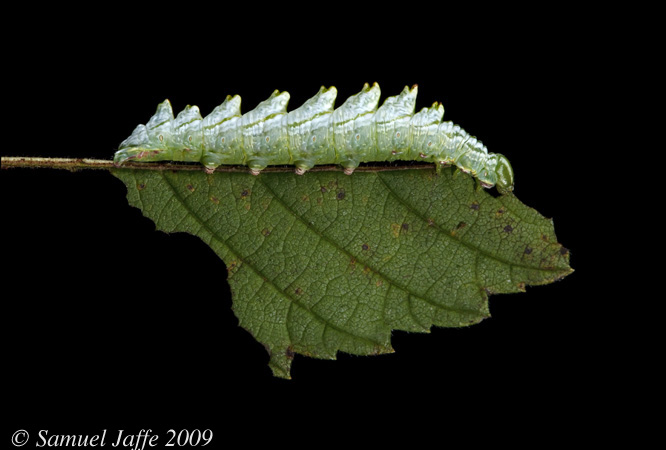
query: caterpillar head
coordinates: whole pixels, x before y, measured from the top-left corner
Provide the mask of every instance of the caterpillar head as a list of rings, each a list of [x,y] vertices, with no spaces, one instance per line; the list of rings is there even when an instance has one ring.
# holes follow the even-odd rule
[[[507,158],[500,154],[489,154],[482,169],[476,175],[476,176],[483,187],[488,188],[495,186],[500,194],[505,194],[513,190],[513,171]]]
[[[495,171],[497,179],[497,189],[500,194],[504,194],[508,193],[512,191],[514,186],[514,175],[512,167],[508,160],[505,156],[501,154],[497,154],[497,163],[495,167]]]

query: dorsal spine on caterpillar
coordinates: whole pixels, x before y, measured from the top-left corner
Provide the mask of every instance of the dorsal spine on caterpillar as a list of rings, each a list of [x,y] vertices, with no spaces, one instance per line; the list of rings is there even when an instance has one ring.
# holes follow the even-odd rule
[[[439,102],[414,114],[418,86],[406,87],[399,95],[387,98],[379,109],[380,88],[375,82],[372,86],[365,84],[361,92],[348,98],[340,107],[334,109],[337,92],[336,87],[321,87],[318,93],[294,111],[287,112],[289,93],[277,91],[251,111],[241,116],[239,96],[230,96],[203,119],[197,106],[188,106],[174,118],[170,102],[165,100],[147,124],[137,126],[131,136],[121,143],[113,161],[118,165],[130,160],[146,162],[167,160],[201,162],[210,173],[219,165],[247,165],[251,173],[257,175],[269,165],[294,165],[296,173],[302,174],[316,165],[340,164],[348,175],[361,163],[381,161],[414,160],[436,163],[437,168],[454,165],[464,172],[473,174],[486,189],[496,185],[500,194],[513,190],[513,171],[507,158],[500,154],[489,153],[482,143],[451,122],[442,122],[444,108]]]

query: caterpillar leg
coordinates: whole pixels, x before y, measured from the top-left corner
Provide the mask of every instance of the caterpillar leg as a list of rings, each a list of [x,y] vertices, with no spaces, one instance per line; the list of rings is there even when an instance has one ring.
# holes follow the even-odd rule
[[[358,162],[350,160],[347,160],[341,163],[345,175],[352,175],[359,164]]]
[[[451,164],[447,161],[444,160],[436,162],[436,172],[439,176],[443,170],[444,169],[450,167]]]
[[[313,168],[315,164],[311,161],[299,160],[294,163],[296,167],[295,168],[295,174],[299,175],[303,175],[309,170]]]
[[[268,165],[264,159],[262,159],[254,158],[248,161],[247,160],[247,164],[250,174],[257,176],[261,173],[261,171],[267,167]]]
[[[488,185],[483,182],[478,178],[474,178],[475,186],[475,190],[478,191],[479,191],[493,187]]]

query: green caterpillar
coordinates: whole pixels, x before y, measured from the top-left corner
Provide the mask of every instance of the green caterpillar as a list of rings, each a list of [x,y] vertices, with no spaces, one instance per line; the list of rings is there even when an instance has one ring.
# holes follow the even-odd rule
[[[351,174],[360,163],[398,160],[434,162],[438,168],[453,165],[477,178],[484,188],[496,187],[501,194],[513,190],[513,171],[507,158],[500,154],[489,153],[482,143],[451,122],[442,122],[444,108],[439,102],[414,114],[418,86],[406,87],[399,95],[387,98],[379,109],[380,87],[375,83],[371,86],[365,84],[361,92],[348,98],[339,108],[333,109],[337,93],[336,87],[322,87],[317,94],[295,110],[287,112],[289,93],[276,91],[253,110],[241,116],[239,95],[230,96],[203,119],[197,106],[188,106],[174,119],[170,101],[164,100],[147,124],[136,127],[131,136],[121,143],[113,159],[116,166],[128,161],[160,161],[164,160],[201,162],[209,173],[221,165],[246,165],[252,174],[257,175],[269,165],[294,165],[296,173],[301,175],[316,165],[337,164],[342,166],[346,174]]]

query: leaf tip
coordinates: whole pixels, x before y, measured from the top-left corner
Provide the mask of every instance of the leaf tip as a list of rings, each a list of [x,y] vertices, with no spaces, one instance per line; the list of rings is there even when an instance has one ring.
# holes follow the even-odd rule
[[[273,352],[269,346],[265,345],[264,346],[269,353],[270,359],[268,364],[272,372],[273,376],[288,380],[292,379],[290,372],[292,362],[294,358],[295,354],[292,347],[288,345],[282,352]]]
[[[374,355],[390,354],[395,353],[395,349],[391,346],[393,345],[387,344],[389,345],[377,345],[375,348],[374,352],[370,353]]]
[[[292,379],[290,372],[291,360],[286,357],[280,358],[282,360],[276,360],[271,354],[271,359],[268,364],[272,372],[273,376],[284,379],[288,380]]]

